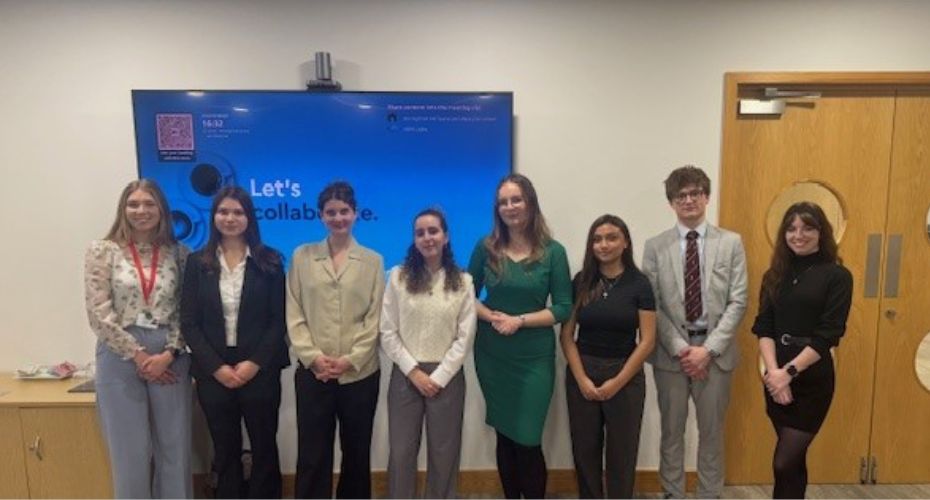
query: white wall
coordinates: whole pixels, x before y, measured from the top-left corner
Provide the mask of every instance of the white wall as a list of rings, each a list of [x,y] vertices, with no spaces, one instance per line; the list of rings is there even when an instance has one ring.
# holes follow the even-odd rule
[[[674,218],[663,198],[661,182],[671,169],[687,162],[705,167],[716,187],[719,170],[723,72],[745,70],[927,70],[930,66],[930,3],[915,1],[673,1],[651,2],[564,1],[343,1],[339,2],[151,1],[109,0],[70,2],[0,0],[0,202],[4,237],[0,249],[0,318],[0,371],[31,363],[91,361],[94,341],[83,312],[81,263],[86,242],[101,236],[112,219],[117,193],[136,173],[129,90],[134,88],[299,89],[312,72],[314,50],[332,52],[335,76],[348,90],[511,90],[515,92],[517,170],[533,178],[554,233],[567,247],[574,270],[579,266],[587,224],[603,212],[619,213],[631,226],[638,255],[646,238],[670,226]],[[470,373],[463,468],[494,468],[493,434],[483,423],[483,405],[474,376]],[[550,467],[569,468],[571,463],[561,367],[544,439]],[[640,452],[640,468],[654,468],[658,462],[658,416],[651,379]],[[287,376],[280,437],[284,470],[293,472],[296,456],[292,381]],[[376,469],[386,464],[386,413],[379,410],[373,456]],[[717,220],[716,205],[710,205],[710,220]],[[694,448],[692,421],[689,448]]]

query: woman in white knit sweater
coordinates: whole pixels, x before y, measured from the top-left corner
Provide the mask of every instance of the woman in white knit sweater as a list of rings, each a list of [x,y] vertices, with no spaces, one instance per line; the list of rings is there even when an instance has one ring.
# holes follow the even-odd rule
[[[462,365],[473,341],[476,329],[475,296],[471,276],[456,266],[450,246],[447,224],[442,213],[432,208],[418,213],[414,220],[414,242],[409,248],[404,264],[393,268],[385,291],[380,322],[382,348],[394,364],[388,392],[390,453],[388,467],[388,496],[392,498],[415,498],[417,459],[424,417],[427,425],[427,448],[428,462],[425,498],[455,498],[460,453],[465,384]]]

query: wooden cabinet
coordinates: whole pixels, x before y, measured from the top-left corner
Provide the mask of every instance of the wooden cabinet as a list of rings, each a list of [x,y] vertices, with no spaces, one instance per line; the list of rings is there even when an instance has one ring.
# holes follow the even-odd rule
[[[0,471],[0,498],[112,498],[109,462],[105,445],[99,427],[95,406],[95,396],[91,393],[72,394],[66,391],[83,381],[76,379],[61,381],[22,381],[13,379],[10,375],[0,375]]]

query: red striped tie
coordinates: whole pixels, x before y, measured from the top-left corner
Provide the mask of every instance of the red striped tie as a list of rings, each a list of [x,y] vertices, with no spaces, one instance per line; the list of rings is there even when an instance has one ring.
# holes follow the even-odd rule
[[[692,323],[701,317],[702,311],[701,285],[700,272],[700,265],[697,239],[699,236],[698,232],[692,230],[686,234],[687,243],[686,246],[684,278],[685,290],[685,303],[686,317],[687,321]]]

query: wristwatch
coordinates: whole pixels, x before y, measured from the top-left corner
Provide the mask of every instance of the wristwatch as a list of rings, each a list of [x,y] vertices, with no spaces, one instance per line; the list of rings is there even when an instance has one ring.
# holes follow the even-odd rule
[[[710,356],[710,357],[715,359],[719,357],[720,355],[720,353],[713,349],[708,348],[707,351]]]
[[[786,372],[793,378],[795,378],[799,373],[797,369],[793,364],[790,364],[786,366]]]

